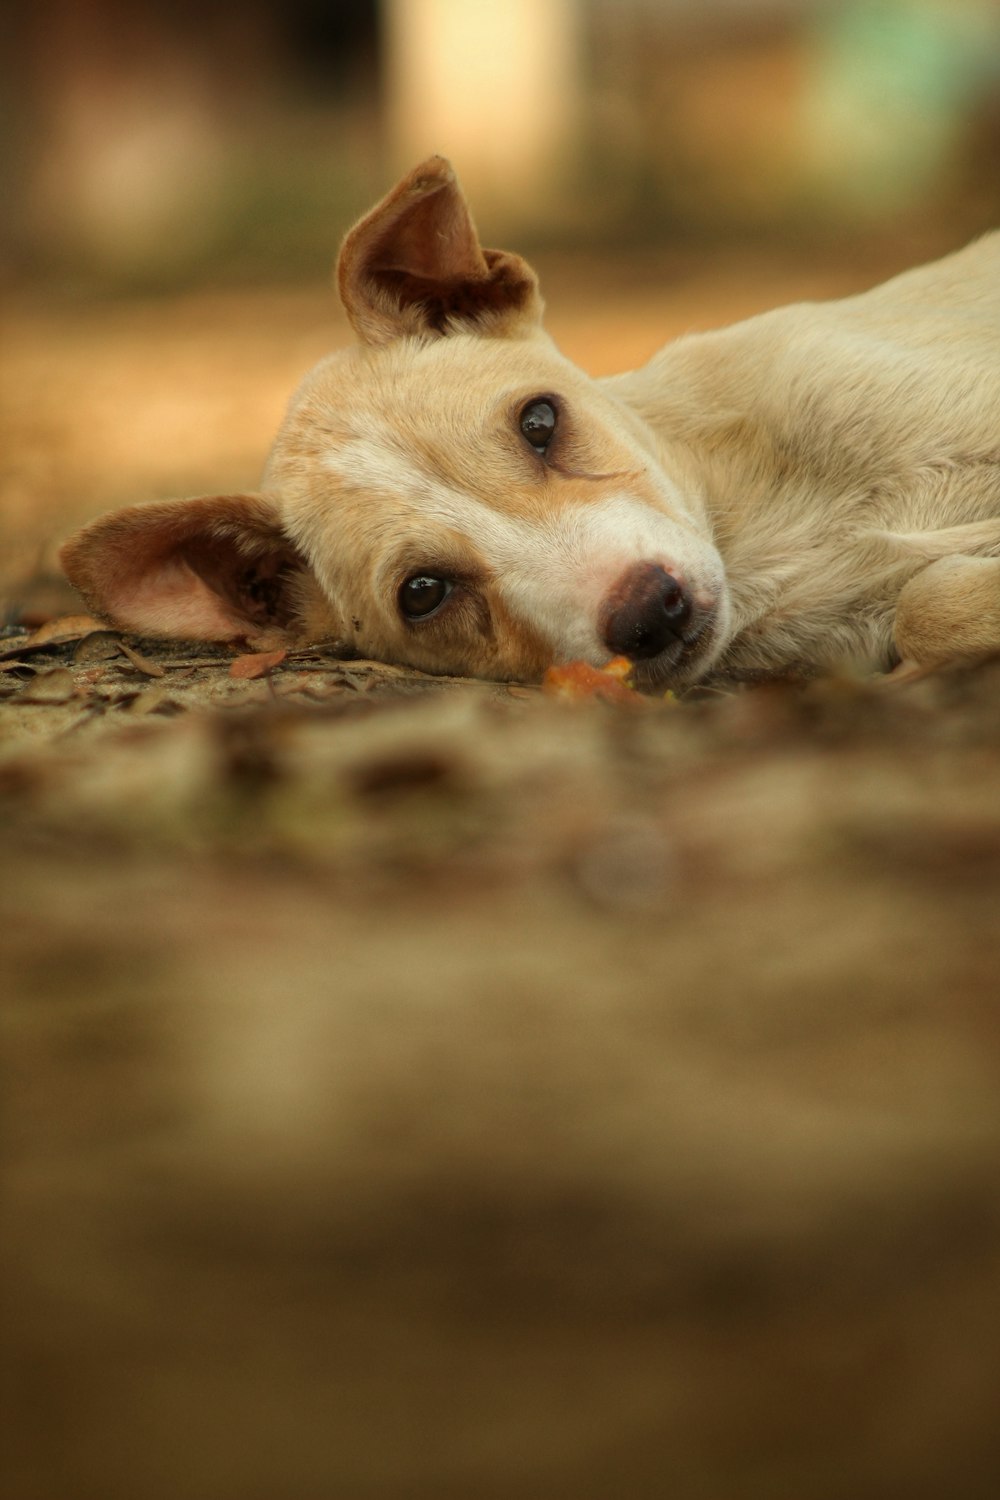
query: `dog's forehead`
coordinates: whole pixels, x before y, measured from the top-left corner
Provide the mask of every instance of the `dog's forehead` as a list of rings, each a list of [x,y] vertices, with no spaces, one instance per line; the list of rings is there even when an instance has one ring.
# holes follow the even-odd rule
[[[324,488],[343,510],[378,494],[396,505],[418,500],[424,510],[430,485],[443,484],[493,504],[500,486],[511,502],[518,460],[514,437],[518,406],[533,395],[578,385],[587,379],[561,356],[545,336],[521,340],[494,340],[459,335],[426,343],[408,339],[382,349],[352,348],[330,357],[313,370],[296,395],[270,461],[265,481],[289,502],[306,487],[314,500]]]
[[[459,335],[426,343],[406,339],[379,349],[353,348],[325,360],[306,380],[292,409],[298,431],[311,422],[336,444],[356,440],[377,441],[413,453],[441,447],[453,452],[491,427],[508,404],[520,398],[548,392],[553,386],[579,383],[581,377],[547,339],[501,340]]]
[[[547,338],[501,341],[458,335],[427,344],[405,340],[384,349],[343,351],[315,369],[298,394],[264,478],[282,503],[290,533],[331,579],[345,567],[382,566],[399,555],[420,550],[478,564],[497,575],[537,563],[576,573],[599,557],[602,568],[620,557],[669,554],[672,489],[657,481],[645,453],[617,429],[615,406],[585,374],[562,357]],[[590,448],[570,455],[591,460],[582,470],[559,469],[556,481],[527,451],[516,421],[524,401],[547,393],[567,401]]]

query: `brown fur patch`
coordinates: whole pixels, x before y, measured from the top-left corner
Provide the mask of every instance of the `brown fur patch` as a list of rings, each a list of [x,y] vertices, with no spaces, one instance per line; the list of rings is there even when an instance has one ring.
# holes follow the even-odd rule
[[[447,161],[435,156],[414,170],[347,234],[340,254],[337,273],[339,290],[352,326],[363,342],[381,344],[404,334],[446,334],[453,322],[473,322],[489,329],[541,313],[536,275],[520,257],[506,252],[482,249],[464,196]]]
[[[492,589],[489,593],[489,609],[492,620],[491,645],[494,662],[500,664],[501,670],[499,674],[512,680],[540,681],[546,669],[552,662],[552,649],[548,642],[527,623],[513,617]]]

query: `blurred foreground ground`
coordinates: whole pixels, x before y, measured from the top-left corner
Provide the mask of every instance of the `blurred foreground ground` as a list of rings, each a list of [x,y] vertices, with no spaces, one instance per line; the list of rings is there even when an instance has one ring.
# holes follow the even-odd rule
[[[0,1289],[4,1332],[0,1474],[17,1500],[317,1500],[321,1497],[757,1497],[992,1500],[1000,1480],[1000,1045],[996,1004],[1000,982],[1000,667],[994,664],[889,690],[849,681],[771,688],[632,710],[548,701],[534,689],[447,682],[299,653],[259,680],[231,676],[231,656],[76,631],[49,644],[13,633],[0,643],[0,976],[5,1087]],[[2,575],[12,608],[38,622],[72,603],[43,577],[58,536],[103,507],[156,496],[252,486],[290,387],[344,331],[318,290],[55,309],[22,302],[7,321]],[[553,328],[563,348],[595,373],[639,362],[672,333],[729,320],[790,297],[847,292],[897,268],[683,264],[665,288],[640,266],[616,292],[600,266],[545,270]]]

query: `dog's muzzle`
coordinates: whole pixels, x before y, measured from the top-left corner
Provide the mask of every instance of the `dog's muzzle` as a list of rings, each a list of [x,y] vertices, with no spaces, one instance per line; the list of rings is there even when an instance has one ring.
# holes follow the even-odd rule
[[[636,660],[645,660],[663,655],[676,658],[701,632],[695,617],[695,609],[689,590],[659,564],[643,562],[632,566],[616,583],[605,602],[600,622],[601,638],[610,652]]]

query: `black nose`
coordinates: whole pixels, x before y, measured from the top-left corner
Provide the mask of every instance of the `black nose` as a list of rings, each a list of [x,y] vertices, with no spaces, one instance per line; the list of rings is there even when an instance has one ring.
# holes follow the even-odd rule
[[[609,598],[602,628],[604,642],[611,652],[634,659],[652,658],[683,639],[684,628],[690,620],[692,612],[690,595],[681,583],[658,564],[642,563],[630,569],[618,583]]]

